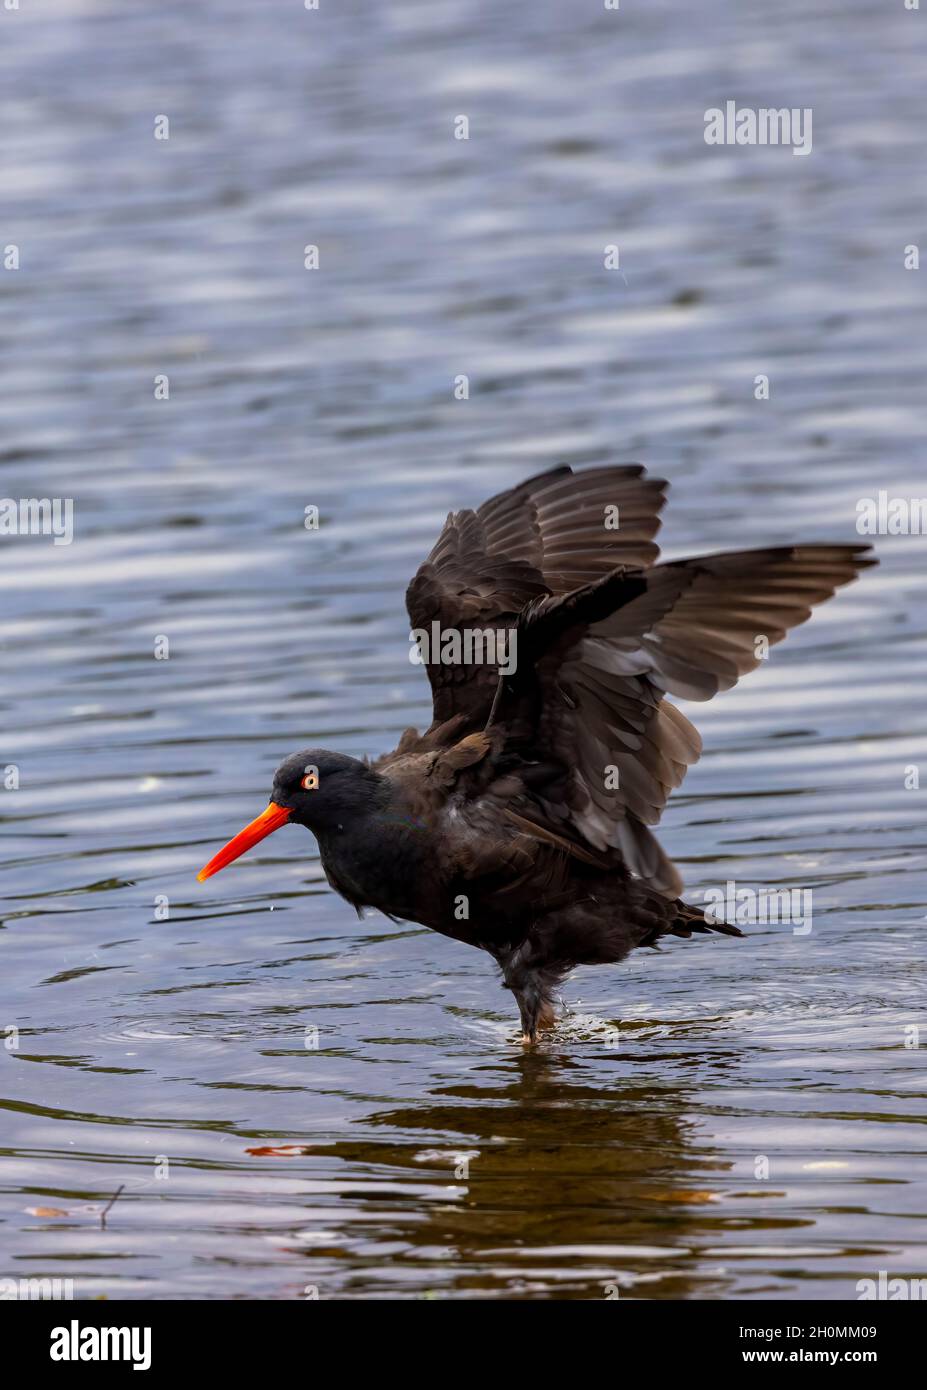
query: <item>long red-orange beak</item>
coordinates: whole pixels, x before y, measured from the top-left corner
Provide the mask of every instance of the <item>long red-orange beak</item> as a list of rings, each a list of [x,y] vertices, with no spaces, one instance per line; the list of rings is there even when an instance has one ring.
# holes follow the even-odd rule
[[[229,841],[209,862],[197,875],[199,881],[203,881],[229,864],[281,826],[290,818],[291,810],[271,802],[263,812]]]

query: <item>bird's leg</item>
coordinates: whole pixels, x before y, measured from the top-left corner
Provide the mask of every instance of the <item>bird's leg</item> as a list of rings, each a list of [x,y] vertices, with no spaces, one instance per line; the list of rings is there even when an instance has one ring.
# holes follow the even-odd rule
[[[526,1045],[533,1045],[537,1040],[539,1031],[554,1027],[558,1020],[551,992],[560,978],[559,973],[531,958],[529,946],[525,943],[506,959],[499,961],[503,968],[503,984],[512,991],[518,1004],[522,1028],[522,1042]]]
[[[529,988],[524,988],[520,990],[513,990],[519,1009],[522,1031],[522,1045],[529,1046],[535,1044],[537,1040],[539,1024],[539,1001],[535,991]]]

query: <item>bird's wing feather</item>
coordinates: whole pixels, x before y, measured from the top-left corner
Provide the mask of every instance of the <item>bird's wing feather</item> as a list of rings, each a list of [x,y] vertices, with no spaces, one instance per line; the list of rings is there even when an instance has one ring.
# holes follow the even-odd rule
[[[507,750],[556,769],[531,790],[542,821],[555,829],[562,826],[597,851],[618,850],[626,866],[652,886],[674,897],[682,890],[681,878],[647,828],[658,821],[668,796],[701,752],[699,734],[681,712],[663,699],[665,693],[704,701],[762,662],[763,638],[772,645],[872,561],[863,546],[799,546],[725,554],[659,565],[634,577],[644,590],[636,596],[611,586],[618,605],[610,615],[588,623],[582,604],[575,605],[577,622],[539,645],[532,641],[532,625],[555,620],[554,604],[565,611],[572,600],[544,600],[525,611],[519,658],[534,658],[531,670],[521,668],[498,710],[499,721],[511,731]]]
[[[406,601],[412,629],[430,634],[435,621],[442,631],[492,628],[499,632],[512,629],[524,604],[543,595],[563,594],[603,577],[617,566],[647,567],[659,552],[653,538],[659,529],[665,483],[646,477],[640,464],[594,468],[575,475],[567,465],[542,474],[488,500],[476,510],[450,514],[436,544],[408,586]],[[464,714],[474,726],[484,719],[496,688],[498,662],[444,664],[430,648],[426,665],[433,695],[435,725]]]

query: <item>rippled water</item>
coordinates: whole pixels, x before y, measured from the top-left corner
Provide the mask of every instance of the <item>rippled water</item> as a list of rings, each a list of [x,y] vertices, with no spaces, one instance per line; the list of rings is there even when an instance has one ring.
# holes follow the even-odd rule
[[[2,791],[2,1012],[8,1047],[0,1052],[0,1277],[72,1277],[78,1297],[568,1296],[854,1298],[859,1277],[925,1273],[925,791],[905,789],[906,768],[927,764],[924,538],[880,537],[881,567],[818,614],[738,690],[694,710],[707,751],[665,814],[663,836],[694,898],[726,881],[814,888],[814,930],[753,926],[746,941],[683,941],[571,979],[562,1027],[532,1054],[519,1047],[513,1006],[483,955],[413,926],[355,914],[326,888],[310,835],[288,830],[203,887],[193,877],[209,853],[263,806],[280,756],[308,743],[375,755],[429,715],[425,680],[409,662],[402,590],[445,515],[550,464],[635,458],[674,483],[662,539],[669,554],[802,539],[854,540],[858,498],[924,492],[925,323],[921,274],[903,270],[903,248],[923,234],[923,17],[862,2],[630,6],[391,4],[192,3],[140,6],[61,0],[0,18],[0,241],[20,247],[20,270],[1,272],[0,493],[75,498],[75,541],[2,540],[2,763],[19,767],[20,789]],[[814,107],[814,152],[705,146],[703,112],[726,101]],[[602,268],[610,243],[620,246],[622,275]],[[770,401],[753,399],[755,374],[770,375]],[[470,140],[452,139],[458,114],[469,115]],[[320,507],[320,531],[304,529],[305,506]],[[154,400],[156,375],[169,376],[170,400]],[[124,1187],[103,1227],[98,1209]]]

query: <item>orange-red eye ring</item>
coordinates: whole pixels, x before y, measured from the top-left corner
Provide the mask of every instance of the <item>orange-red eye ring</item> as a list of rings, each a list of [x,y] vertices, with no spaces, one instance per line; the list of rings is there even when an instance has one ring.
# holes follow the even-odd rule
[[[301,779],[300,784],[301,788],[305,790],[315,790],[318,786],[318,779],[316,774],[311,773],[306,775]]]

